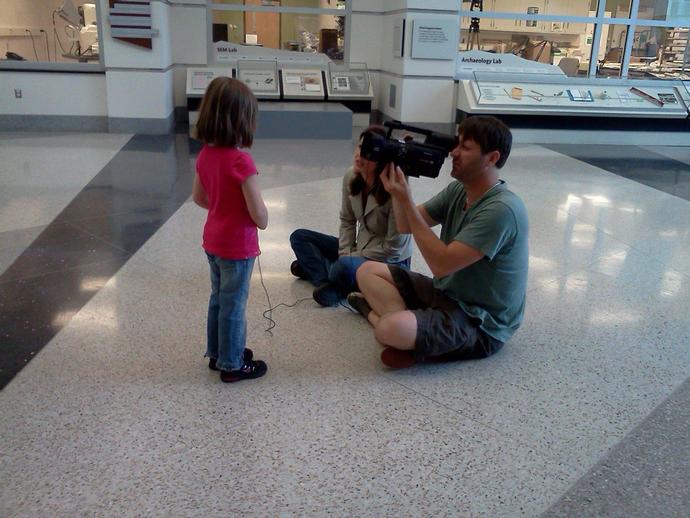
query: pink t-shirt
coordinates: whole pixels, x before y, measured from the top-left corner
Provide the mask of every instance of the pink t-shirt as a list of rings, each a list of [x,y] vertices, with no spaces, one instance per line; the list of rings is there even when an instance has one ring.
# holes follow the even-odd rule
[[[203,248],[209,253],[225,259],[244,259],[260,255],[257,226],[250,217],[241,186],[248,177],[258,173],[252,158],[248,153],[235,148],[216,147],[205,145],[200,152],[196,164],[196,170],[209,202],[208,215],[203,234]]]

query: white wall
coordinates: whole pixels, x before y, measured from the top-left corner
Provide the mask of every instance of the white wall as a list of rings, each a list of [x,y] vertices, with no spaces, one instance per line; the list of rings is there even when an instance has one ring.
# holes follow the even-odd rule
[[[176,64],[188,64],[203,65],[207,64],[207,41],[206,37],[207,25],[206,9],[201,7],[173,6],[171,16],[172,61]]]
[[[21,115],[19,114],[37,115],[107,116],[105,77],[101,74],[19,72],[5,71],[0,72],[0,114]],[[22,89],[22,99],[16,99],[14,95],[14,88]]]
[[[379,13],[383,11],[383,0],[351,0],[352,8],[353,11],[369,11]]]
[[[450,123],[455,120],[455,85],[454,80],[446,79],[417,79],[405,78],[402,92],[402,102],[400,120],[411,122]]]
[[[168,117],[173,110],[173,69],[165,71],[122,71],[110,70],[106,72],[108,116],[116,118],[161,119]]]
[[[366,62],[369,68],[376,72],[371,76],[376,78],[374,107],[390,117],[408,122],[425,122],[444,123],[453,122],[455,115],[455,89],[454,84],[455,60],[440,60],[414,59],[410,58],[413,24],[429,20],[448,20],[459,26],[459,2],[454,0],[381,0],[375,3],[358,0],[353,0],[353,10],[350,40],[350,60],[354,62]],[[402,58],[394,56],[393,50],[394,26],[399,19],[405,19],[404,54]],[[390,85],[396,88],[395,107],[390,106]],[[432,9],[436,12],[423,12]],[[378,10],[374,9],[377,3]]]
[[[384,17],[380,15],[353,13],[351,21],[352,33],[350,39],[350,62],[365,62],[369,68],[377,70],[382,68],[382,49],[386,44],[382,42],[383,26]],[[392,45],[392,37],[389,44]]]
[[[187,65],[205,66],[208,60],[206,32],[207,28],[207,15],[205,5],[200,4],[200,7],[185,5],[186,6],[172,5],[171,13],[172,60],[175,64],[173,72],[173,86],[174,106],[186,106],[186,75]],[[184,2],[188,4],[192,2]]]

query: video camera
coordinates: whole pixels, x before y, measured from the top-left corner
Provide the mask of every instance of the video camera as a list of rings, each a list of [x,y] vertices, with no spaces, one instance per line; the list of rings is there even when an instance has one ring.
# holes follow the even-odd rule
[[[371,133],[365,134],[361,145],[360,156],[368,160],[377,162],[379,173],[388,164],[392,162],[399,166],[407,176],[436,178],[439,174],[446,157],[457,146],[457,140],[455,136],[443,134],[393,121],[384,124],[388,129],[386,137]],[[394,130],[401,130],[413,133],[424,135],[425,139],[423,143],[407,138],[400,140],[391,137]]]

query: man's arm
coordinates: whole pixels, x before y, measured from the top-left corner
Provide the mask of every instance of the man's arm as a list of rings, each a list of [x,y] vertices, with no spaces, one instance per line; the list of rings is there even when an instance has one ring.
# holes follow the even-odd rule
[[[407,234],[411,233],[411,228],[406,214],[394,196],[392,198],[392,202],[395,219],[398,232],[403,234]],[[436,226],[440,223],[432,219],[426,210],[422,205],[418,205],[417,208],[422,216],[426,224],[430,227]],[[389,177],[394,173],[395,167],[392,163],[388,165],[384,174]]]
[[[481,251],[457,241],[447,245],[433,233],[427,220],[431,219],[424,207],[418,208],[413,202],[401,168],[397,168],[393,171],[389,170],[381,177],[385,187],[398,203],[399,211],[403,213],[406,221],[418,247],[429,267],[434,277],[442,277],[471,265],[481,259],[484,255]]]

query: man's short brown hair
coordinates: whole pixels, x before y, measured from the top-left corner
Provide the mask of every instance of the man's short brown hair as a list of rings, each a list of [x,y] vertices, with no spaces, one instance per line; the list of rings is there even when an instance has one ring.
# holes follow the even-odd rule
[[[500,157],[495,166],[500,169],[505,163],[510,153],[512,145],[512,134],[507,125],[495,117],[489,116],[472,116],[465,119],[460,125],[458,129],[458,134],[461,139],[467,139],[476,142],[480,147],[482,154],[486,154],[496,150],[500,153]]]
[[[196,124],[196,138],[207,144],[223,147],[251,147],[256,126],[256,116],[258,109],[258,104],[255,96],[252,92],[243,82],[226,77],[216,77],[208,86],[201,103],[198,120]]]

